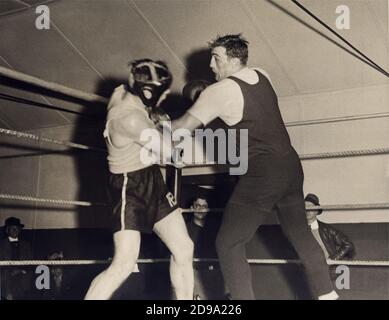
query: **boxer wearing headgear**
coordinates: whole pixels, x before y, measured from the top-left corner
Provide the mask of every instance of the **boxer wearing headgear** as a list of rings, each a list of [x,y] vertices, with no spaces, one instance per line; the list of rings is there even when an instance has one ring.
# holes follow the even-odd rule
[[[192,299],[194,286],[192,260],[193,256],[193,244],[189,237],[181,212],[173,196],[168,190],[163,179],[160,169],[157,165],[143,162],[140,156],[143,148],[147,148],[145,141],[140,139],[143,130],[155,129],[156,125],[151,116],[168,93],[172,80],[171,72],[163,62],[146,59],[130,62],[130,72],[128,85],[122,85],[115,89],[108,105],[108,111],[104,135],[108,149],[109,185],[109,191],[112,204],[112,226],[115,250],[111,265],[94,279],[84,299],[93,300],[109,299],[136,267],[140,246],[141,232],[150,233],[154,231],[161,239],[172,253],[170,272],[172,285],[176,299]],[[160,143],[164,143],[161,135]]]
[[[142,60],[137,60],[130,63],[130,73],[127,87],[130,92],[140,97],[143,103],[146,107],[149,113],[150,118],[158,127],[162,127],[162,122],[169,122],[170,120],[169,116],[162,110],[158,107],[159,105],[170,91],[169,89],[173,78],[165,63],[161,61],[155,61],[148,59],[140,59]]]

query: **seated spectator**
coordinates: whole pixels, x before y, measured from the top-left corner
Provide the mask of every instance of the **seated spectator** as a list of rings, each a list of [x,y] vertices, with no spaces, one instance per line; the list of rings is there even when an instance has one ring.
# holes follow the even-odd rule
[[[22,231],[24,227],[19,218],[12,217],[6,218],[4,229],[5,237],[0,240],[0,256],[1,260],[29,260],[32,256],[32,252],[30,243],[24,240],[22,236]],[[10,266],[1,268],[1,291],[2,299],[9,300],[13,300],[28,299],[31,292],[31,280],[32,282],[31,274],[26,267],[14,267]]]
[[[194,257],[201,258],[209,258],[216,257],[215,243],[215,239],[220,223],[220,216],[216,213],[210,213],[210,216],[205,210],[209,209],[207,199],[200,197],[193,202],[193,217],[187,224],[188,232],[194,244]],[[195,279],[194,296],[195,300],[212,299],[220,299],[227,294],[228,290],[223,285],[223,280],[220,270],[216,268],[215,263],[206,263],[202,262],[195,265],[194,272]]]
[[[208,204],[205,198],[197,198],[193,203],[193,219],[188,225],[188,231],[191,238],[194,243],[196,248],[199,241],[200,233],[202,228],[204,228],[205,223],[205,219],[207,215],[207,212],[202,211],[208,209]]]
[[[59,265],[52,265],[54,266],[50,266],[51,284],[52,283],[51,287],[52,293],[52,299],[56,300],[62,298],[63,294],[63,267]],[[63,260],[64,258],[63,253],[64,252],[60,251],[48,255],[48,260]]]
[[[327,259],[338,260],[352,259],[355,255],[355,251],[353,243],[348,239],[348,237],[341,232],[330,225],[322,222],[317,219],[317,216],[321,214],[324,210],[321,209],[317,210],[307,210],[306,213],[308,223],[316,240],[317,240],[323,251]],[[305,198],[305,202],[307,206],[311,205],[320,206],[319,199],[316,195],[309,193]]]

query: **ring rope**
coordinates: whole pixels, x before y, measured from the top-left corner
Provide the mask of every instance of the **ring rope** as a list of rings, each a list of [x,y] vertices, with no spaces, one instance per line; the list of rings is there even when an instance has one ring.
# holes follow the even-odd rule
[[[303,154],[299,155],[301,160],[324,159],[346,157],[359,156],[372,155],[389,154],[389,146],[384,148],[353,150],[348,151],[328,152],[323,153]],[[47,142],[57,144],[64,145],[73,148],[103,152],[107,153],[105,149],[85,145],[72,142],[41,137],[33,134],[16,131],[3,128],[0,128],[0,133],[17,137]],[[176,166],[179,168],[186,167],[184,168],[213,166],[218,164],[214,162],[209,163],[193,164],[188,164],[182,165],[173,163],[168,165]]]
[[[314,211],[320,209],[328,211],[339,210],[361,210],[382,209],[389,209],[389,203],[369,203],[367,204],[351,204],[331,205],[311,206],[307,206],[306,210],[309,211]]]
[[[0,266],[16,266],[53,265],[57,266],[76,265],[84,265],[107,264],[112,262],[112,259],[108,259],[104,260],[6,260],[0,261]],[[389,266],[389,261],[381,260],[335,260],[327,259],[327,264],[330,265],[375,266]],[[276,265],[291,264],[301,264],[301,261],[296,259],[247,259],[248,264],[272,264]],[[170,259],[166,258],[159,259],[138,259],[136,263],[142,264],[165,263],[170,262]],[[210,258],[194,258],[192,262],[205,263],[218,263],[218,259]]]
[[[389,148],[377,148],[375,149],[351,150],[349,151],[330,152],[322,153],[306,154],[300,155],[300,159],[302,160],[321,159],[331,158],[346,157],[358,156],[371,155],[388,154],[389,152]]]
[[[79,112],[79,111],[72,110],[52,104],[46,101],[46,103],[42,102],[39,102],[35,100],[17,97],[12,95],[9,95],[4,93],[0,93],[0,99],[3,100],[34,106],[41,107],[46,109],[50,109],[58,111],[72,114],[77,115],[84,117],[87,117],[98,120],[102,120],[106,117],[104,117],[102,112],[100,113]]]
[[[106,152],[106,150],[104,149],[99,148],[76,143],[54,139],[42,137],[37,135],[7,129],[3,128],[0,128],[0,133],[21,138],[31,139],[34,140],[63,145],[73,148],[85,150],[89,150],[102,152]]]
[[[0,194],[0,199],[10,200],[14,200],[30,202],[37,202],[53,204],[64,205],[69,205],[84,206],[88,207],[93,206],[110,206],[106,203],[91,202],[81,201],[68,200],[54,199],[50,199],[28,196],[5,194]],[[374,209],[389,209],[389,203],[369,203],[367,204],[351,204],[331,205],[311,206],[307,206],[306,209],[308,211],[312,211],[320,209],[328,211],[339,210],[351,210]],[[221,212],[225,209],[221,208],[195,209],[193,207],[189,208],[181,209],[181,213],[202,212]]]
[[[51,204],[66,205],[72,205],[88,207],[93,206],[108,206],[108,204],[95,202],[95,203],[83,201],[66,200],[56,199],[48,199],[29,196],[14,195],[8,194],[0,194],[0,199],[14,200],[30,202],[38,202]]]
[[[387,77],[389,77],[389,73],[366,55],[353,45],[347,40],[327,24],[296,0],[290,0],[306,13],[318,22],[338,38],[340,39],[360,55],[356,57],[378,71],[383,74]],[[348,51],[346,48],[342,47],[344,50]],[[363,59],[360,57],[361,55]]]
[[[286,127],[300,126],[307,125],[313,125],[317,124],[330,123],[346,121],[360,120],[369,119],[380,118],[389,117],[389,113],[371,113],[373,114],[368,114],[351,116],[337,117],[320,119],[312,120],[297,121],[284,123]]]
[[[302,160],[325,159],[333,158],[350,157],[359,156],[376,155],[389,154],[389,147],[385,147],[383,148],[368,149],[354,150],[345,151],[331,152],[318,153],[308,154],[300,154],[299,157]],[[175,163],[170,164],[180,169],[184,168],[207,167],[221,165],[215,162],[209,162],[207,163],[199,163],[185,164]]]
[[[104,104],[108,104],[108,99],[102,96],[85,92],[61,85],[53,82],[49,82],[45,80],[20,72],[7,68],[0,66],[0,76],[5,76],[9,78],[31,84],[51,91],[56,92],[80,99],[91,102],[92,101],[99,102]],[[388,117],[389,113],[374,113],[372,114],[368,114],[356,116],[351,116],[337,117],[318,120],[313,120],[297,121],[293,122],[285,123],[286,126],[295,126],[316,124],[325,123],[345,121],[349,121],[365,119],[377,118],[382,117]]]
[[[62,85],[58,84],[54,82],[51,82],[20,72],[4,67],[0,66],[0,76],[5,76],[12,79],[23,82],[46,89],[55,92],[86,101],[91,102],[98,102],[104,104],[108,104],[108,99],[104,97],[98,95],[85,92]]]
[[[332,205],[310,206],[305,207],[307,211],[315,211],[321,209],[326,211],[345,210],[362,210],[385,209],[389,209],[389,203],[370,203],[366,204],[348,204]],[[198,213],[217,212],[222,212],[225,210],[222,208],[195,209],[193,207],[189,208],[181,209],[183,213],[200,212]]]

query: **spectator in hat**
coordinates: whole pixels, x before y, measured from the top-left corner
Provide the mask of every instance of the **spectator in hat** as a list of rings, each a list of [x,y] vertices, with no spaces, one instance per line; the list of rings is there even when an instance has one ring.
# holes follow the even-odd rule
[[[317,219],[317,216],[321,214],[324,211],[321,209],[313,210],[309,209],[305,211],[308,223],[315,238],[321,247],[327,259],[338,260],[352,259],[355,255],[355,249],[353,243],[349,240],[347,236],[332,226],[328,224],[322,222]],[[319,198],[316,194],[309,193],[305,198],[305,202],[306,206],[320,206]]]
[[[19,237],[24,227],[24,224],[22,224],[19,218],[11,217],[10,217],[6,219],[5,224],[5,232],[10,242],[19,242]]]
[[[13,261],[18,260],[27,260],[31,259],[32,255],[30,243],[24,240],[22,236],[22,231],[24,227],[19,218],[10,217],[5,220],[4,232],[5,236],[0,241],[0,256],[1,260],[9,260]],[[28,268],[24,267],[9,267],[1,268],[1,287],[2,291],[1,294],[3,299],[10,300],[28,299],[31,288],[31,272],[28,272]]]

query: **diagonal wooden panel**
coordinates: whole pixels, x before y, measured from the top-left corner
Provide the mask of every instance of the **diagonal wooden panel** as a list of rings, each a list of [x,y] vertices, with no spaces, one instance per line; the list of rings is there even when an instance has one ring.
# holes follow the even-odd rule
[[[96,91],[100,81],[95,73],[63,39],[55,30],[38,30],[35,26],[35,20],[37,16],[32,8],[16,15],[4,17],[0,20],[0,28],[2,32],[2,40],[0,44],[0,53],[16,70],[39,77],[45,80],[51,81],[89,92]],[[82,112],[86,109],[84,106],[66,99],[49,98],[52,104],[74,111]],[[63,125],[63,119],[58,121],[58,123],[52,123],[50,119],[46,125],[44,122],[45,116],[41,120],[42,127],[52,125]],[[67,114],[66,117],[72,121],[78,121],[78,116]]]
[[[106,1],[88,1],[70,1],[54,3],[51,7],[53,21],[97,70],[102,73],[105,79],[104,89],[110,92],[117,81],[126,81],[128,69],[127,64],[129,60],[147,57],[166,60],[175,76],[174,88],[181,87],[182,83],[183,66],[173,59],[168,49],[160,42],[155,34],[130,3],[124,0]]]
[[[65,43],[60,35],[52,28],[49,30],[38,30],[35,26],[35,20],[38,16],[31,8],[27,11],[11,17],[6,17],[0,21],[0,25],[3,40],[0,44],[0,51],[3,57],[17,70],[51,81],[66,85],[72,84],[81,90],[92,91],[95,85],[95,76],[85,64],[80,59],[76,53]]]
[[[41,150],[38,143],[34,141],[28,141],[18,138],[0,135],[0,193],[22,195],[36,196],[37,190],[37,184],[40,156]],[[18,217],[27,225],[32,225],[35,206],[33,203],[21,203],[17,201],[5,200],[0,200],[1,216],[5,217],[13,216]]]
[[[69,123],[64,116],[63,116],[57,111],[37,105],[32,105],[0,98],[0,110],[13,124],[13,129],[22,131],[34,129],[68,124]],[[43,103],[39,96],[23,91],[4,86],[0,86],[0,93],[5,95]]]
[[[41,4],[48,4],[54,1],[59,1],[57,0],[21,0],[22,2],[27,4],[31,6],[33,6]]]
[[[27,6],[19,2],[12,0],[1,0],[0,3],[0,16],[3,15],[18,11],[19,10],[20,10],[27,7]]]
[[[196,52],[201,49],[207,49],[207,43],[219,34],[236,33],[242,33],[250,41],[249,65],[256,66],[260,66],[269,72],[276,87],[280,95],[292,95],[298,93],[280,66],[276,61],[273,53],[271,49],[258,32],[242,6],[241,1],[231,0],[222,0],[208,1],[204,0],[196,1],[182,1],[174,0],[172,1],[134,1],[137,5],[170,46],[175,53],[186,63],[197,62],[195,58]],[[208,68],[209,60],[198,61],[204,66],[198,65],[197,68]]]
[[[50,107],[44,108],[43,106],[33,105],[11,101],[15,97],[30,100],[34,102],[47,104],[48,101],[46,101],[40,96],[24,90],[19,90],[1,83],[5,82],[5,79],[4,79],[0,79],[0,93],[6,95],[4,98],[0,97],[0,113],[7,123],[12,123],[12,129],[17,130],[24,130],[44,127],[49,126],[63,125],[69,123],[64,116],[57,111],[49,108]],[[9,65],[0,60],[0,65],[6,67],[10,67]]]
[[[250,64],[260,66],[269,72],[280,96],[296,95],[299,88],[304,93],[310,93],[373,85],[386,82],[381,75],[272,5],[270,1],[201,0],[181,1],[177,0],[147,1],[117,0],[113,1],[101,0],[71,0],[49,2],[53,24],[51,30],[39,31],[34,27],[36,15],[33,8],[0,19],[1,34],[0,53],[18,70],[86,91],[99,93],[107,96],[118,82],[125,81],[127,74],[126,64],[128,60],[148,56],[166,60],[175,75],[174,88],[178,93],[188,78],[187,70],[194,75],[199,71],[209,71],[207,56],[196,59],[199,50],[206,49],[207,41],[217,34],[242,32],[250,41]],[[380,11],[380,19],[385,19],[385,1],[369,2],[370,11],[366,2],[345,0],[344,3],[350,5],[352,17],[352,28],[341,33],[384,67],[388,68],[388,45],[379,34],[379,26],[373,18],[371,13]],[[330,24],[334,22],[336,1],[319,2],[308,0],[301,2]],[[62,119],[49,115],[36,117],[36,121],[21,120],[17,127],[27,129],[34,124],[41,127],[64,124]],[[315,27],[316,23],[289,2],[273,0]],[[88,110],[81,105],[49,97],[50,103],[79,111]],[[79,121],[77,116],[65,114],[73,122]],[[245,7],[250,9],[250,16]]]
[[[269,40],[270,44],[281,60],[288,73],[293,75],[294,80],[303,93],[317,92],[372,85],[385,83],[387,78],[318,34],[306,26],[278,8],[269,1],[247,1],[256,16],[258,23]],[[353,1],[345,0],[341,4],[348,5],[351,11],[351,30],[336,30],[342,35],[371,58],[384,67],[388,67],[387,55],[388,51],[388,43],[383,40],[364,1]],[[335,10],[339,2],[331,0],[323,2],[308,0],[300,2],[334,29],[336,16]],[[306,23],[329,36],[331,40],[336,38],[291,2],[275,0],[273,2],[280,6]]]
[[[384,38],[387,39],[389,38],[389,16],[388,18],[389,10],[389,2],[386,0],[368,0],[368,7],[369,5],[373,15],[373,22],[376,22]]]

